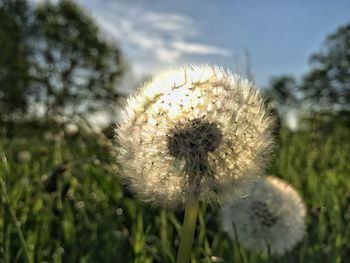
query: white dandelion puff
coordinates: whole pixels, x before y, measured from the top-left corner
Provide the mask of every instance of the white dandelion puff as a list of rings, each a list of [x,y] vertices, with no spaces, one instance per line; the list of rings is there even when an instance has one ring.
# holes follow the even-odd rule
[[[135,95],[129,98],[115,136],[117,161],[120,166],[120,176],[136,195],[143,200],[158,205],[170,207],[180,207],[195,198],[207,201],[221,202],[230,200],[242,193],[243,186],[253,178],[261,173],[272,145],[271,126],[272,119],[267,112],[260,94],[253,84],[217,67],[203,66],[186,66],[179,69],[165,72],[148,83]]]
[[[18,160],[23,163],[28,162],[31,160],[31,153],[28,151],[22,151],[18,153],[17,156]]]
[[[242,245],[249,249],[267,252],[269,248],[272,253],[281,255],[290,250],[302,239],[305,233],[305,221],[306,209],[303,201],[295,189],[287,183],[275,177],[270,176],[256,181],[251,190],[251,194],[247,197],[239,200],[232,205],[227,205],[222,207],[223,225],[224,230],[230,234],[234,239],[234,227],[236,228],[238,240]]]

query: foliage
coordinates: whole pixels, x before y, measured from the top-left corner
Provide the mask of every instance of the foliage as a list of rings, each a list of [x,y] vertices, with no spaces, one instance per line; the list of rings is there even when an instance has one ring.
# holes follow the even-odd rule
[[[0,29],[0,46],[7,50],[0,64],[0,82],[2,89],[0,96],[8,98],[2,105],[9,112],[18,108],[23,111],[28,110],[28,106],[34,104],[43,108],[47,115],[83,113],[100,110],[113,110],[119,94],[116,88],[116,84],[124,72],[124,65],[120,51],[115,44],[104,39],[94,20],[72,1],[48,1],[41,4],[32,6],[23,0],[8,1],[2,0],[1,11],[4,15]],[[13,101],[15,97],[20,103]]]
[[[295,80],[292,76],[284,75],[271,79],[268,90],[269,98],[278,106],[280,110],[284,108],[291,108],[302,105],[309,110],[324,110],[328,111],[333,110],[350,110],[350,43],[350,23],[341,27],[334,33],[328,36],[322,50],[312,55],[310,59],[312,67],[304,76],[300,82]]]
[[[121,186],[115,174],[111,157],[105,141],[81,129],[73,134],[67,132],[63,124],[46,123],[40,124],[31,123],[23,127],[13,126],[2,134],[0,171],[1,177],[6,183],[10,203],[14,210],[25,239],[31,259],[35,262],[173,262],[176,254],[183,213],[167,211],[147,206],[134,199],[127,190]],[[350,254],[350,231],[349,172],[350,134],[346,117],[330,122],[334,117],[323,115],[312,118],[306,117],[308,130],[292,132],[285,128],[280,131],[280,148],[270,168],[270,173],[282,177],[299,190],[307,205],[308,211],[307,225],[309,230],[304,240],[293,251],[282,257],[273,257],[273,262],[346,262]],[[259,254],[244,249],[221,231],[218,207],[209,207],[202,203],[199,215],[198,224],[191,262],[271,262],[269,255]],[[23,262],[24,258],[14,223],[10,219],[8,205],[2,200],[1,209],[4,216],[0,218],[0,259],[5,262]],[[19,152],[28,151],[31,155],[31,160],[22,160]],[[325,131],[324,126],[330,127]]]
[[[297,88],[297,84],[295,79],[291,76],[287,75],[283,75],[283,76],[272,78],[270,82],[270,87],[272,87],[268,90],[268,94],[269,99],[275,103],[276,107],[280,108],[284,106],[293,106],[297,104],[299,102],[295,92]]]
[[[311,56],[311,60],[313,68],[305,75],[301,87],[302,90],[306,99],[317,103],[321,107],[331,108],[335,106],[349,110],[350,102],[350,51],[350,23],[339,28],[335,33],[328,36],[323,50]]]
[[[25,36],[21,29],[21,25],[24,17],[20,18],[19,16],[15,15],[19,10],[24,16],[26,12],[26,7],[19,4],[17,6],[11,5],[11,2],[4,1],[0,7],[0,48],[1,52],[0,61],[0,111],[2,114],[17,111],[23,112],[27,106],[27,101],[25,100],[25,96],[29,82],[29,72],[28,51],[24,42]]]

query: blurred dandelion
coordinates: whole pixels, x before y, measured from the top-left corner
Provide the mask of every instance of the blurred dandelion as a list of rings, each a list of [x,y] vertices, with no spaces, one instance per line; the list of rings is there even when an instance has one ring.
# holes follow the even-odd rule
[[[261,173],[272,145],[272,140],[270,128],[272,120],[265,109],[261,95],[251,83],[216,67],[204,66],[186,66],[179,69],[166,72],[145,85],[138,93],[130,98],[123,113],[123,117],[116,131],[116,157],[121,169],[119,173],[122,179],[140,199],[158,205],[174,208],[181,207],[195,199],[218,202],[230,201],[243,193],[247,182]]]
[[[176,70],[168,71],[147,84],[134,96],[129,99],[123,114],[123,118],[116,131],[115,142],[116,157],[121,169],[119,173],[124,181],[140,199],[153,204],[173,208],[186,206],[184,222],[182,227],[177,262],[189,262],[200,200],[210,202],[222,202],[231,200],[240,195],[250,180],[261,173],[272,145],[272,138],[270,128],[272,122],[265,109],[262,97],[252,84],[217,67],[201,66],[187,66]]]
[[[242,245],[250,249],[268,252],[268,250],[275,254],[283,254],[293,248],[303,237],[305,233],[305,220],[306,208],[299,194],[287,183],[275,177],[269,176],[258,180],[251,189],[252,193],[247,197],[239,200],[232,205],[222,206],[223,224],[223,229],[234,237],[234,227],[236,228],[238,240]]]
[[[17,156],[18,161],[23,163],[28,162],[31,160],[31,153],[28,151],[22,151],[18,153]]]
[[[79,132],[79,126],[73,123],[66,123],[64,126],[64,133],[69,136],[74,136],[78,134]]]

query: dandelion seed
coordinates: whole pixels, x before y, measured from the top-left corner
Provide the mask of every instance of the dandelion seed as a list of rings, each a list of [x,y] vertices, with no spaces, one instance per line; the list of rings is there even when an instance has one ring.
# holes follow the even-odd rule
[[[233,227],[235,226],[239,242],[244,246],[250,249],[267,252],[268,248],[273,254],[283,254],[293,248],[303,237],[305,233],[305,220],[306,208],[299,194],[287,183],[275,177],[269,176],[256,182],[251,190],[253,192],[248,197],[240,199],[232,205],[222,207],[223,223],[224,230],[234,237],[234,231]]]
[[[264,167],[272,145],[271,128],[271,118],[267,113],[260,93],[251,83],[216,67],[204,66],[186,66],[179,69],[166,72],[145,85],[138,93],[130,98],[123,113],[123,117],[116,131],[116,159],[121,168],[119,174],[123,180],[140,199],[157,205],[169,207],[180,207],[194,199],[212,202],[220,202],[229,201],[245,193],[247,182],[259,175]]]

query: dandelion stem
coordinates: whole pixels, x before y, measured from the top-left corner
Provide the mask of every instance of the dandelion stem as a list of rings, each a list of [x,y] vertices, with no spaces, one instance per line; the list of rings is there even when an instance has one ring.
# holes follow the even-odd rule
[[[197,218],[198,211],[199,207],[199,202],[197,198],[196,200],[188,204],[187,204],[185,212],[184,220],[183,225],[181,231],[181,238],[178,252],[177,257],[177,263],[186,263],[190,262],[190,258],[194,236]]]

